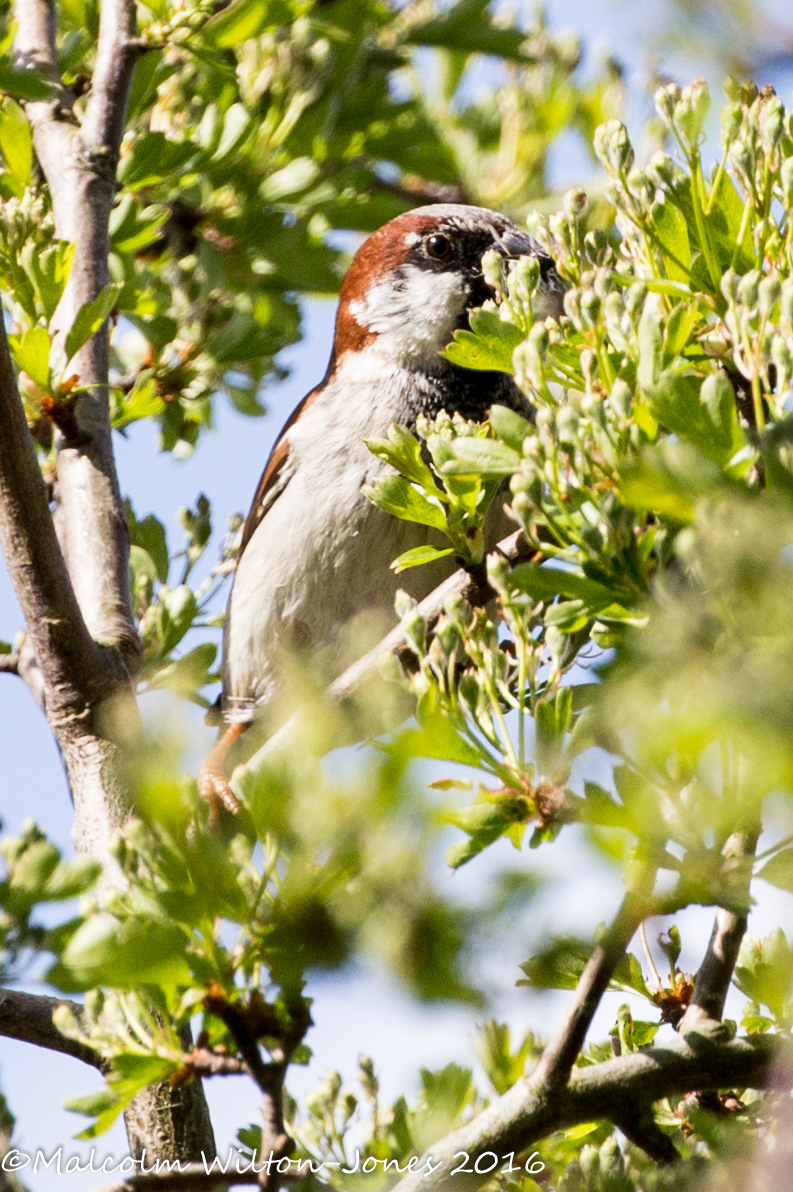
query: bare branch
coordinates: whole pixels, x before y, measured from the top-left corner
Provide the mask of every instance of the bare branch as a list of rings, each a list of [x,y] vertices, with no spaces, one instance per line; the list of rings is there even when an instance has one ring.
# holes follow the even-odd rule
[[[692,999],[677,1029],[684,1035],[689,1031],[696,1030],[707,1022],[720,1021],[743,937],[747,928],[747,917],[719,906],[717,910],[712,932],[704,959],[696,977]],[[751,859],[754,854],[759,831],[734,833],[728,840],[724,851],[745,890],[748,905],[751,872]]]
[[[0,654],[0,673],[6,673],[19,676],[19,655],[13,651],[12,653]]]
[[[136,12],[134,0],[106,0],[101,4],[98,48],[91,89],[82,130],[82,138],[89,151],[105,155],[114,179],[119,149],[124,131],[127,103],[136,61],[144,48],[137,38]]]
[[[532,1079],[533,1086],[554,1089],[566,1083],[583,1044],[588,1030],[601,999],[634,934],[650,909],[649,899],[657,870],[647,862],[639,862],[633,876],[633,888],[626,893],[613,923],[597,944],[578,982],[564,1019],[554,1037],[543,1052]]]
[[[747,917],[718,907],[707,950],[701,966],[697,974],[692,999],[677,1029],[684,1035],[707,1021],[720,1021],[743,937],[747,927]]]
[[[494,598],[496,594],[487,581],[484,568],[477,569],[476,573],[461,567],[435,589],[417,607],[431,632],[442,614],[447,600],[454,596],[460,596],[472,605],[481,606]],[[391,653],[399,657],[409,650],[408,639],[400,624],[394,628],[379,644],[354,663],[329,686],[325,696],[333,703],[343,703],[354,695],[377,674],[378,660],[384,655]],[[295,741],[301,727],[301,715],[298,710],[244,765],[237,766],[230,783],[238,794],[249,779],[254,777],[270,757],[283,751]],[[513,565],[531,558],[537,549],[529,543],[522,531],[517,531],[498,543],[493,552],[501,555]]]
[[[635,1120],[640,1107],[674,1094],[705,1089],[738,1087],[788,1089],[793,1083],[793,1045],[782,1037],[755,1036],[695,1050],[680,1038],[664,1048],[651,1048],[575,1070],[569,1083],[556,1089],[538,1088],[534,1078],[524,1078],[468,1123],[433,1145],[431,1152],[433,1164],[442,1163],[431,1175],[423,1161],[396,1185],[397,1192],[435,1192],[455,1185],[449,1172],[461,1162],[459,1152],[467,1153],[469,1169],[486,1150],[499,1154],[520,1153],[555,1131],[590,1121],[608,1120],[620,1125]]]
[[[103,1072],[106,1066],[101,1056],[92,1049],[77,1041],[66,1037],[54,1026],[52,1018],[54,1011],[61,1005],[66,1004],[79,1022],[82,1017],[83,1007],[78,1003],[65,999],[0,988],[0,1035],[25,1042],[70,1056]]]

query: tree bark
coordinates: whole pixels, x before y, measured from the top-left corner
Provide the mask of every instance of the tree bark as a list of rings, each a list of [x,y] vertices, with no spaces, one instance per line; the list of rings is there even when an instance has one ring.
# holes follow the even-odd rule
[[[130,815],[130,792],[124,765],[128,745],[137,739],[139,726],[132,682],[138,663],[140,646],[132,614],[129,586],[129,542],[113,454],[109,404],[109,337],[107,323],[70,361],[70,370],[87,389],[76,402],[73,431],[56,433],[60,544],[57,536],[15,381],[3,328],[0,334],[0,537],[43,682],[43,706],[63,757],[75,810],[73,836],[78,852],[108,860],[108,845]],[[51,0],[16,0],[16,65],[42,73],[56,88],[56,99],[26,104],[36,155],[50,189],[56,236],[76,244],[72,270],[50,330],[64,338],[82,305],[96,298],[109,281],[109,221],[115,197],[116,172],[134,66],[139,53],[134,0],[102,0],[96,63],[82,126],[72,112],[72,97],[59,76],[55,44],[55,9]],[[202,1085],[195,1080],[175,1091],[162,1084],[142,1091],[126,1114],[131,1151],[137,1157],[145,1150],[149,1160],[193,1160],[216,1152]]]

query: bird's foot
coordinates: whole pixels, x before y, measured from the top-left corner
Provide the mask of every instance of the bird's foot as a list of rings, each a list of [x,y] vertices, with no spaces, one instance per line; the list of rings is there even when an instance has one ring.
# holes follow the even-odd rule
[[[199,767],[197,775],[199,795],[209,803],[209,827],[214,830],[219,826],[221,804],[230,814],[237,815],[240,810],[240,804],[233,792],[224,770],[225,759],[231,747],[247,726],[243,724],[234,724],[229,726]]]
[[[208,757],[199,768],[197,778],[199,794],[209,805],[210,826],[214,829],[218,826],[220,818],[220,804],[230,813],[236,816],[240,810],[240,805],[230,786],[229,782],[223,771],[222,764],[213,762]]]

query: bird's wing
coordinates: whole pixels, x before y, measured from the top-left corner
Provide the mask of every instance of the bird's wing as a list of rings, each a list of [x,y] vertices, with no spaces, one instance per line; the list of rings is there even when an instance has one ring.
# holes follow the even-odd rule
[[[288,433],[302,415],[319,395],[323,386],[318,386],[303,398],[292,413],[282,429],[273,447],[258,485],[250,510],[243,527],[240,549],[237,558],[241,557],[248,543],[267,512],[285,487],[288,478],[283,471],[288,460],[290,447]]]

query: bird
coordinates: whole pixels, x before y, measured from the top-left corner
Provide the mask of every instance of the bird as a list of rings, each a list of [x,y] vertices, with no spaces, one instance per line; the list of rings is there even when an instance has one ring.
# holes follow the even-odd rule
[[[400,586],[420,600],[450,572],[448,560],[414,569],[409,577],[395,575],[389,564],[403,551],[428,542],[428,528],[396,519],[371,503],[361,491],[389,468],[366,447],[365,439],[385,437],[392,422],[413,430],[420,415],[433,417],[442,411],[481,421],[496,402],[531,418],[532,406],[508,373],[465,370],[440,355],[459,329],[467,328],[470,310],[494,296],[483,274],[482,256],[493,248],[506,260],[532,254],[540,265],[540,292],[551,298],[561,290],[551,259],[534,238],[501,214],[478,206],[442,203],[412,209],[378,228],[357,250],[341,285],[332,350],[324,379],[294,408],[271,450],[244,526],[225,620],[220,707],[223,732],[198,771],[198,789],[217,818],[218,801],[234,814],[240,809],[223,769],[230,748],[250,726],[261,720],[279,689],[278,659],[291,650],[310,653],[330,643],[357,614],[372,609],[394,617],[394,598]]]

